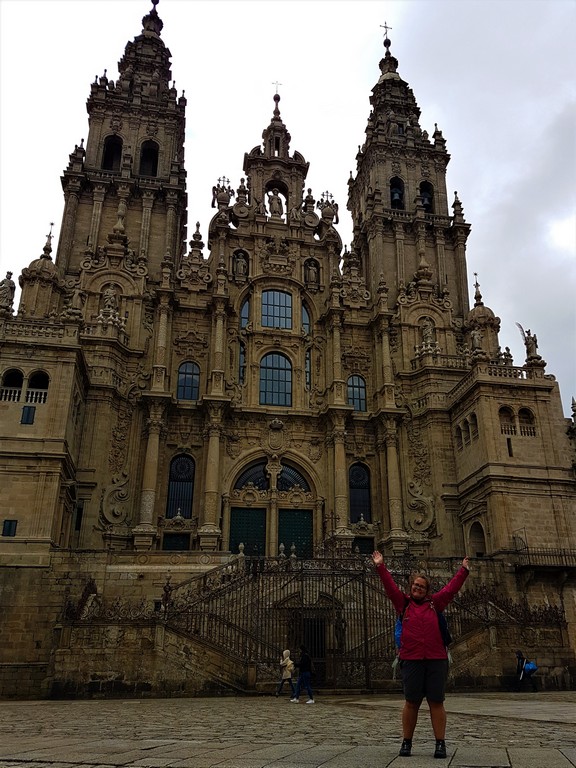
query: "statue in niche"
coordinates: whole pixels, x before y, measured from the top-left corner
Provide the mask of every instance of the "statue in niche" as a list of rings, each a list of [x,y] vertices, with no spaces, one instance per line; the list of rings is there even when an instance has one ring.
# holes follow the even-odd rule
[[[434,333],[434,325],[430,318],[425,317],[422,322],[421,328],[422,332],[422,338],[423,344],[428,345],[433,343],[434,339],[433,337]]]
[[[316,263],[311,259],[306,266],[306,281],[310,284],[316,285],[318,282],[318,269]]]
[[[117,296],[116,292],[112,286],[108,286],[104,291],[103,294],[104,308],[110,310],[117,310]]]
[[[5,278],[0,283],[0,308],[4,309],[11,310],[13,306],[13,301],[15,293],[15,284],[12,278],[12,272],[8,271]]]
[[[237,252],[235,259],[235,276],[238,278],[246,278],[248,270],[248,266],[246,258],[243,252]]]
[[[482,333],[480,329],[476,328],[471,331],[470,333],[472,344],[472,350],[478,350],[482,349],[482,341],[483,337]]]
[[[274,188],[271,194],[268,195],[268,204],[271,215],[279,217],[283,215],[283,204],[281,199],[279,196],[278,189]]]

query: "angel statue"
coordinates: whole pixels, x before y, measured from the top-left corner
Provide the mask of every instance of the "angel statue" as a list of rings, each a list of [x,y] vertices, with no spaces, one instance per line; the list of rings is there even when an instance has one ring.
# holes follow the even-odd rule
[[[516,322],[516,324],[520,331],[525,345],[528,358],[538,356],[537,350],[538,346],[537,336],[531,333],[530,329],[525,331],[520,323]]]

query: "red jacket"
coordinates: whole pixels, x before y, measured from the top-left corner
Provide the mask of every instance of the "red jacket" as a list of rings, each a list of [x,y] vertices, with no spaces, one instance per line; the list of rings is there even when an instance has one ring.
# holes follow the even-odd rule
[[[462,566],[446,586],[436,593],[428,597],[420,604],[415,602],[410,595],[403,593],[397,586],[385,565],[381,564],[377,569],[387,595],[390,599],[399,615],[404,611],[400,651],[398,656],[402,660],[439,659],[447,659],[447,652],[443,642],[438,623],[437,611],[443,611],[456,595],[461,588],[469,574],[469,570]]]

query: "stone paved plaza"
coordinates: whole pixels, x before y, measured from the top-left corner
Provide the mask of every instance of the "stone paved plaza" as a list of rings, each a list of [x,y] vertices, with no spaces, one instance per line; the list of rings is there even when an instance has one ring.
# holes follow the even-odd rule
[[[443,765],[452,768],[574,768],[576,764],[576,692],[504,694],[450,695],[446,703],[448,714],[448,759],[443,762],[432,759],[434,743],[427,713],[424,709],[414,739],[412,758],[399,758],[401,699],[398,695],[361,697],[318,696],[314,705],[288,703],[288,697],[202,698],[186,699],[47,701],[0,702],[0,768],[69,768],[76,766],[103,768],[122,766],[137,768],[389,768]]]

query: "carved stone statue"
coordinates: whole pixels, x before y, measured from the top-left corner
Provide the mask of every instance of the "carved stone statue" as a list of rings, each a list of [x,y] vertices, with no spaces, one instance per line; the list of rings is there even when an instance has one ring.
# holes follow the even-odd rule
[[[478,350],[482,349],[482,340],[483,336],[480,329],[476,328],[471,331],[470,333],[472,344],[472,350]]]
[[[245,257],[243,253],[239,252],[235,258],[235,275],[242,278],[247,276],[247,262]]]
[[[427,345],[433,343],[434,326],[429,317],[425,317],[422,322],[422,327],[421,325],[422,333],[422,342]]]
[[[318,270],[315,261],[308,261],[306,268],[306,281],[311,284],[318,284]]]
[[[117,309],[117,296],[116,292],[112,286],[108,286],[103,293],[104,309],[115,310]]]
[[[0,281],[0,308],[10,310],[12,310],[15,291],[15,282],[11,279],[13,273],[9,271],[6,274],[6,278]]]
[[[537,351],[538,345],[537,336],[531,333],[530,329],[527,329],[525,337],[525,344],[527,353],[527,357],[532,357],[538,355]]]
[[[283,204],[281,199],[279,196],[278,189],[274,188],[271,194],[268,195],[268,203],[271,216],[283,216]]]

